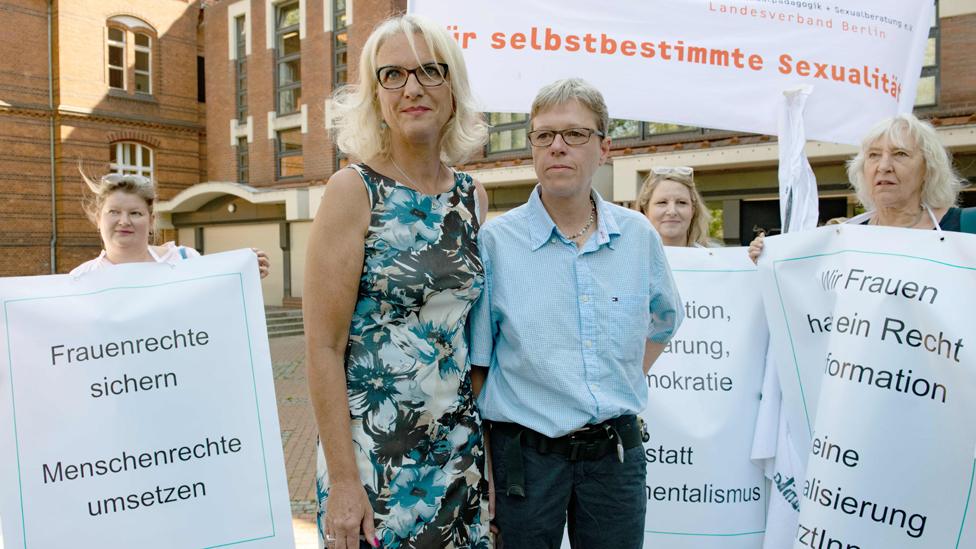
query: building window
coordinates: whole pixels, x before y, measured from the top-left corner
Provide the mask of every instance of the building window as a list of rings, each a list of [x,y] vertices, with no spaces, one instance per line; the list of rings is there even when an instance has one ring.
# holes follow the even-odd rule
[[[205,58],[202,56],[197,56],[197,101],[204,104],[206,101],[205,72]]]
[[[237,141],[237,179],[239,183],[245,184],[249,182],[248,159],[248,143],[246,137],[240,137]]]
[[[156,31],[143,20],[127,15],[116,15],[106,20],[106,64],[108,85],[110,89],[126,91],[130,93],[149,95],[153,94],[153,50]]]
[[[334,89],[347,83],[348,79],[347,65],[348,31],[347,4],[346,0],[331,0],[333,3],[332,9],[333,19],[333,81]]]
[[[284,115],[299,111],[301,106],[301,52],[300,29],[300,11],[298,2],[292,2],[276,6],[276,49],[275,53],[277,114]]]
[[[933,21],[929,31],[920,79],[918,85],[914,106],[921,107],[934,106],[938,103],[939,75],[939,68],[938,64],[939,54],[939,25],[938,2],[936,2]]]
[[[528,115],[523,113],[488,113],[489,130],[488,153],[497,153],[527,150],[527,137]]]
[[[701,133],[702,129],[694,126],[686,126],[677,124],[653,122],[644,122],[643,125],[644,136],[645,138],[657,135],[676,133],[696,132]]]
[[[117,89],[125,90],[126,56],[125,46],[126,40],[126,34],[125,30],[115,27],[108,27],[108,75],[109,87]]]
[[[280,179],[285,178],[298,177],[303,175],[302,135],[300,128],[294,128],[277,132],[276,147],[276,176]]]
[[[135,81],[135,90],[137,93],[152,94],[151,77],[151,38],[148,34],[135,33],[135,65],[134,69]]]
[[[247,113],[247,83],[246,60],[246,37],[247,29],[245,16],[242,15],[235,18],[236,53],[235,66],[236,108],[237,119],[242,123],[246,121]]]
[[[141,175],[151,179],[153,178],[153,151],[148,147],[138,143],[130,142],[120,142],[110,145],[110,168],[112,172],[123,174],[132,174]]]
[[[641,122],[636,120],[611,119],[609,123],[608,134],[612,140],[621,140],[641,137]]]

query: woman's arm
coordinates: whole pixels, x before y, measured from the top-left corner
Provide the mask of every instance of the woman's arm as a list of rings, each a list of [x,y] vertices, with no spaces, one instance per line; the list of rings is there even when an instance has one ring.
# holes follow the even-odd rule
[[[760,233],[752,240],[748,249],[748,255],[753,262],[754,263],[758,263],[759,258],[762,253],[764,246],[764,233]]]
[[[270,270],[271,266],[269,257],[263,250],[256,248],[251,247],[251,250],[256,254],[258,261],[259,272],[260,278],[264,279],[270,274]]]
[[[341,170],[330,178],[311,229],[307,252],[303,304],[306,339],[306,365],[310,395],[329,472],[329,492],[325,528],[326,534],[337,538],[329,547],[354,549],[359,547],[360,531],[372,545],[375,536],[371,506],[359,476],[352,440],[344,363],[344,358],[352,315],[357,301],[359,282],[363,266],[365,237],[370,217],[370,204],[363,182],[354,170]]]
[[[489,199],[486,191],[482,184],[477,179],[473,180],[477,197],[477,201],[479,208],[479,226],[483,225],[486,220],[489,204]]]

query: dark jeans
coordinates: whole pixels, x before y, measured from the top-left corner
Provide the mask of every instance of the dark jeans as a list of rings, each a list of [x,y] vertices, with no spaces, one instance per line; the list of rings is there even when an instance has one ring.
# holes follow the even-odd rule
[[[599,460],[571,462],[566,456],[555,454],[542,454],[522,444],[526,498],[505,495],[507,481],[504,452],[510,438],[496,429],[490,432],[490,445],[496,495],[495,521],[500,531],[504,549],[559,549],[567,520],[570,543],[574,549],[640,549],[643,545],[646,502],[645,482],[646,466],[643,447],[639,446],[626,450],[624,463],[620,463],[615,451]]]

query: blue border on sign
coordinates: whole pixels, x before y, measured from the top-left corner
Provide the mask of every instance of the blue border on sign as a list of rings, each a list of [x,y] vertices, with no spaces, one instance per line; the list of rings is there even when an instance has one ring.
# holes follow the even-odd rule
[[[698,537],[739,537],[764,534],[766,530],[767,513],[762,513],[763,519],[763,529],[749,532],[731,533],[694,533],[646,530],[644,534]],[[672,272],[707,273],[739,273],[758,272],[758,268],[746,268],[744,269],[672,269]],[[769,492],[766,481],[763,481],[763,487],[765,502],[769,501]]]
[[[943,266],[972,271],[976,271],[976,267],[955,264],[923,257],[907,254],[850,249],[846,249],[828,253],[816,254],[799,257],[774,260],[772,269],[783,314],[783,318],[789,340],[802,401],[808,429],[811,437],[813,433],[804,386],[800,374],[798,361],[796,357],[796,350],[780,286],[778,267],[782,263],[832,256],[848,253],[904,258],[918,260]],[[956,549],[959,547],[968,511],[974,478],[976,478],[976,460],[974,460],[973,471],[971,475],[969,492],[967,492],[967,499],[962,518],[959,535],[957,539]]]
[[[241,296],[242,314],[245,324],[245,333],[248,343],[248,352],[258,424],[258,429],[261,445],[261,452],[264,468],[269,515],[272,528],[270,535],[209,546],[203,549],[212,549],[272,538],[277,536],[270,491],[270,483],[267,465],[267,459],[254,369],[253,348],[250,332],[242,274],[238,272],[199,277],[148,285],[118,286],[85,293],[10,299],[3,301],[5,332],[8,356],[8,374],[10,381],[10,391],[18,476],[18,488],[21,510],[21,526],[25,549],[27,549],[27,538],[23,500],[22,475],[16,415],[16,404],[14,400],[14,380],[9,327],[8,304],[22,302],[45,300],[92,295],[119,290],[129,290],[160,287],[175,284],[216,278],[236,276]]]

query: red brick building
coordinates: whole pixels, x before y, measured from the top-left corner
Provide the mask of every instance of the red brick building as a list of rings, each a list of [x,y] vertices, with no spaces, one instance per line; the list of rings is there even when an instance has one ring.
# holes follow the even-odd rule
[[[406,8],[406,0],[218,0],[202,6],[180,0],[140,0],[52,1],[50,26],[45,3],[27,0],[0,0],[5,32],[0,37],[0,136],[6,146],[0,149],[0,243],[12,259],[0,267],[2,275],[50,273],[52,252],[61,273],[98,252],[98,238],[77,207],[80,188],[76,165],[78,158],[118,170],[142,171],[147,152],[164,200],[156,207],[167,234],[208,253],[243,246],[259,246],[270,253],[275,273],[263,282],[268,304],[296,303],[301,293],[308,228],[322,193],[322,185],[341,163],[324,127],[329,95],[337,86],[354,79],[361,47],[377,22]],[[749,240],[752,226],[778,227],[777,148],[774,137],[617,119],[612,125],[613,162],[599,171],[594,182],[604,196],[624,205],[634,200],[641,180],[654,165],[686,165],[695,168],[699,188],[722,222],[722,235],[728,244]],[[940,0],[928,47],[916,112],[935,123],[964,176],[976,179],[976,5],[970,0]],[[535,180],[525,135],[525,114],[491,113],[492,133],[483,153],[464,167],[486,184],[495,214],[525,201]],[[855,203],[842,166],[853,147],[811,142],[806,149],[818,179],[823,217],[849,214]],[[205,90],[196,74],[205,59]],[[965,205],[975,205],[974,190],[963,194]]]
[[[24,275],[66,271],[97,254],[101,246],[95,230],[80,209],[82,183],[77,171],[80,161],[90,173],[99,174],[109,170],[149,175],[158,183],[159,193],[164,199],[206,179],[205,110],[197,83],[197,65],[202,56],[199,3],[181,0],[137,1],[103,0],[73,1],[1,0],[0,9],[0,144],[0,243],[5,255],[0,275]]]

